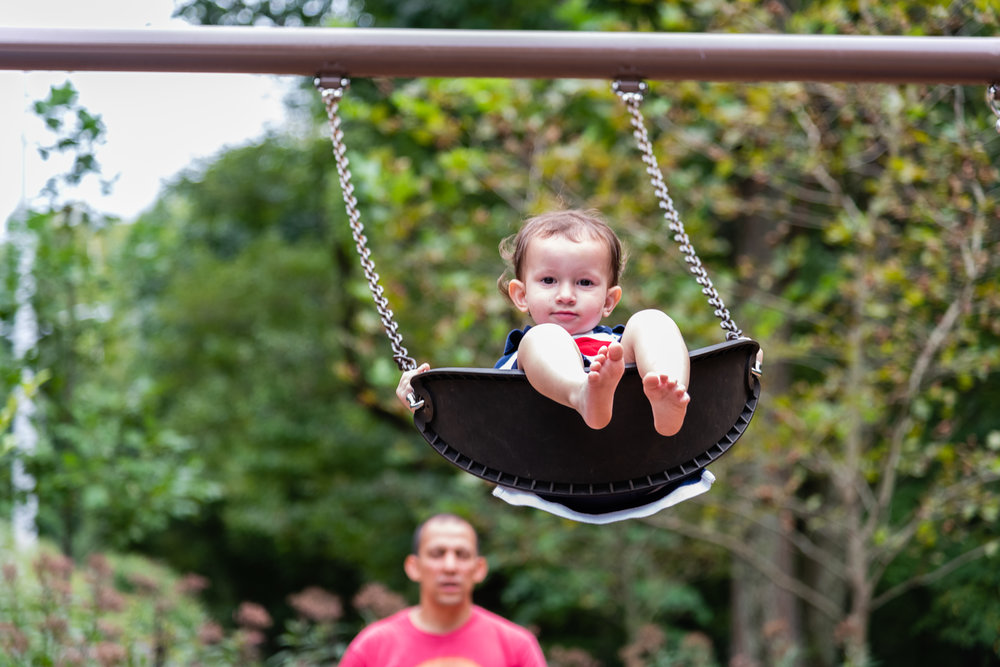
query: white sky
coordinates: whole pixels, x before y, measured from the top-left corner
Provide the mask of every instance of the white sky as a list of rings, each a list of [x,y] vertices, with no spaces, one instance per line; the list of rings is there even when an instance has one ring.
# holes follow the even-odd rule
[[[85,201],[95,210],[132,219],[154,202],[163,183],[200,158],[213,156],[225,147],[246,144],[261,136],[268,127],[279,127],[284,120],[283,97],[296,82],[294,77],[226,74],[189,74],[114,72],[20,72],[0,70],[0,230],[23,196],[30,204],[51,176],[65,172],[68,164],[42,161],[36,147],[52,143],[53,136],[30,108],[35,101],[46,98],[51,86],[71,81],[79,94],[79,104],[95,115],[101,116],[106,128],[105,143],[96,148],[103,179],[118,178],[109,196],[102,196],[96,179],[90,176],[71,198]],[[127,28],[181,28],[188,23],[171,17],[174,0],[0,0],[0,26]]]

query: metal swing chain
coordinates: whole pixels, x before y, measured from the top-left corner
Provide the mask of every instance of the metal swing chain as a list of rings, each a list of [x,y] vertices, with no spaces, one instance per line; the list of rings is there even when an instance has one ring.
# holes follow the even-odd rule
[[[661,209],[676,242],[698,284],[702,286],[702,293],[708,298],[708,302],[714,309],[714,314],[721,319],[720,327],[726,331],[726,340],[735,340],[742,337],[742,332],[733,321],[728,310],[709,277],[687,235],[683,224],[674,206],[652,148],[640,108],[644,93],[649,89],[645,81],[619,80],[613,83],[613,90],[623,102],[631,115],[631,123],[634,129],[633,134],[636,140]]]
[[[379,280],[367,241],[354,193],[341,123],[338,113],[339,103],[350,83],[349,78],[317,76],[313,82],[320,93],[327,112],[331,133],[331,138],[344,202],[357,252],[383,326],[392,346],[393,357],[400,371],[408,371],[416,368],[416,363],[402,343],[402,337]]]
[[[995,125],[997,132],[1000,133],[1000,84],[996,83],[991,83],[987,88],[986,96],[987,102],[997,119]]]

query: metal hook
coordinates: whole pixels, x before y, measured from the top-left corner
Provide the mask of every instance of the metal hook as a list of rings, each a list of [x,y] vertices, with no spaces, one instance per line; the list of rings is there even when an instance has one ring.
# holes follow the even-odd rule
[[[415,392],[411,392],[407,394],[408,407],[411,411],[415,411],[421,408],[425,405],[425,399],[419,398]]]
[[[997,119],[995,126],[998,133],[1000,133],[1000,84],[996,83],[992,83],[987,87],[986,98],[987,102]]]

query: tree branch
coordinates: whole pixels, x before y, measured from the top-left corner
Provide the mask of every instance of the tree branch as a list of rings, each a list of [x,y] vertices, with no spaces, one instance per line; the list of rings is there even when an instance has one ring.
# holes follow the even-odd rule
[[[962,508],[951,511],[938,511],[922,516],[918,512],[888,540],[888,545],[878,557],[878,567],[872,570],[871,577],[872,582],[880,580],[881,575],[898,555],[903,551],[917,531],[921,522],[927,520],[938,521],[962,512]],[[969,489],[973,487],[990,484],[1000,480],[1000,473],[979,474],[973,478],[964,478],[959,482],[939,489],[936,503],[946,508],[952,501],[965,499],[968,495]]]
[[[940,567],[928,573],[914,577],[888,590],[874,598],[871,603],[872,612],[892,600],[917,587],[930,584],[943,578],[960,567],[981,557],[989,550],[996,547],[997,540],[979,546],[949,561]]]
[[[728,535],[706,530],[680,519],[674,514],[661,514],[643,521],[658,528],[665,528],[689,537],[714,544],[739,557],[779,587],[795,595],[834,621],[842,620],[843,612],[838,603],[777,568],[772,562],[763,557],[746,543]]]
[[[842,562],[833,557],[829,557],[825,551],[800,531],[781,532],[766,522],[759,521],[754,515],[736,508],[736,503],[728,503],[716,508],[729,512],[737,517],[782,539],[788,540],[801,554],[807,557],[839,579],[845,579],[845,573]],[[779,509],[789,511],[796,515],[800,516],[792,504],[778,503]],[[750,503],[752,499],[747,498]]]
[[[963,288],[960,297],[952,302],[928,338],[910,374],[905,394],[899,399],[906,405],[912,402],[930,368],[931,361],[945,343],[959,316],[971,300],[973,292],[973,284],[970,279]],[[908,416],[899,420],[892,430],[890,438],[890,449],[886,464],[883,468],[885,472],[880,481],[877,496],[877,510],[870,514],[866,530],[872,530],[882,520],[889,507],[894,490],[906,432],[912,422]]]

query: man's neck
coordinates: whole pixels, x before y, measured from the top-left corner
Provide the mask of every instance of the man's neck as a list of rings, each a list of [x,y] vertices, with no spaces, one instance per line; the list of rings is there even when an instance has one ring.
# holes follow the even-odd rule
[[[445,634],[461,628],[471,617],[472,609],[472,603],[468,604],[444,607],[437,605],[422,604],[410,611],[410,620],[419,630],[433,634]]]

